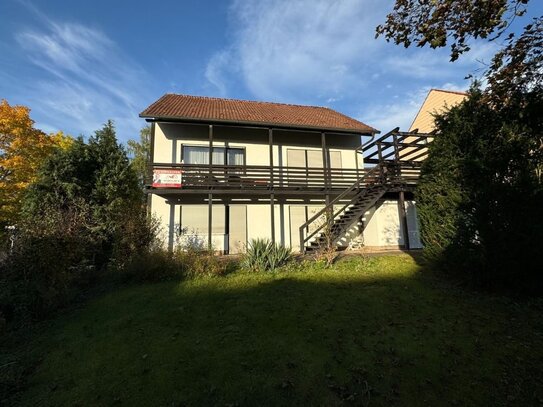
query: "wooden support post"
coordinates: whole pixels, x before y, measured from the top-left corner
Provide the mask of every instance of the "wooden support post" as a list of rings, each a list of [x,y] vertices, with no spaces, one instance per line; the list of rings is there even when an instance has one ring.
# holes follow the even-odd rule
[[[211,190],[213,182],[213,125],[209,125],[209,185],[210,191],[208,195],[208,250],[211,250],[212,246],[212,228],[213,216],[212,212],[213,206],[212,199],[212,194]]]
[[[299,232],[300,248],[300,252],[301,254],[305,254],[304,234],[303,229],[302,228],[301,230],[300,228]]]
[[[168,250],[171,251],[174,249],[174,245],[176,232],[175,223],[175,204],[172,200],[167,202],[170,206],[169,223],[168,244]]]
[[[321,132],[321,142],[323,161],[323,174],[325,194],[325,201],[328,206],[330,199],[329,193],[330,185],[330,174],[329,155],[326,146],[326,136],[324,132]]]
[[[377,142],[376,144],[377,148],[378,158],[380,169],[380,182],[383,183],[384,183],[385,179],[385,173],[384,162],[382,152],[382,147],[381,142]]]
[[[355,163],[356,175],[357,181],[360,177],[359,170],[359,154],[357,150],[355,150]]]
[[[152,186],[154,169],[154,153],[155,135],[155,131],[156,123],[152,122],[151,126],[150,143],[149,160],[149,164],[146,170],[146,174],[144,182],[145,186],[150,185]],[[151,217],[152,211],[152,194],[148,193],[146,198],[147,202],[147,215]]]
[[[212,250],[212,229],[213,215],[212,211],[213,207],[212,201],[213,197],[211,191],[208,195],[208,250]]]
[[[274,198],[274,171],[273,164],[274,166],[273,153],[273,129],[269,127],[268,131],[269,145],[269,154],[270,176],[270,202],[271,224],[271,237],[272,243],[275,243],[275,222],[274,203],[275,199]]]
[[[401,176],[400,155],[400,151],[399,146],[398,137],[396,133],[394,133],[393,136],[394,157],[395,161],[394,172],[394,176],[398,179],[394,180],[398,182]]]
[[[400,220],[403,230],[404,247],[407,251],[410,249],[409,234],[407,218],[407,215],[405,207],[405,200],[404,191],[400,191],[399,194],[398,206],[400,218]]]
[[[212,184],[213,178],[213,125],[209,125],[209,154],[208,158],[209,162],[209,171],[208,175],[209,181],[209,187],[210,189]]]

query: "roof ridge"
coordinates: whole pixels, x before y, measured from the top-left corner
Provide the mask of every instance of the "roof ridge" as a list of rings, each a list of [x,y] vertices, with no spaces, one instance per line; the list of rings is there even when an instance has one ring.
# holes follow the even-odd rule
[[[225,98],[210,96],[202,96],[185,94],[177,93],[173,93],[169,92],[163,96],[169,95],[203,99],[216,100],[243,102],[256,103],[277,105],[303,107],[317,108],[326,109],[332,110],[338,112],[326,106],[310,105],[306,105],[290,103],[277,102],[263,101],[243,99],[233,98]]]

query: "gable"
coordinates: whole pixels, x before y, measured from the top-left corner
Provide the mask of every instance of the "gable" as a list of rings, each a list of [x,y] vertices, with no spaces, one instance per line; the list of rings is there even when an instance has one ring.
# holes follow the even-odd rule
[[[467,96],[467,94],[463,92],[445,91],[444,90],[432,89],[428,94],[410,128],[410,132],[416,129],[421,133],[429,133],[433,131],[435,127],[434,115],[437,113],[442,113],[462,102]]]

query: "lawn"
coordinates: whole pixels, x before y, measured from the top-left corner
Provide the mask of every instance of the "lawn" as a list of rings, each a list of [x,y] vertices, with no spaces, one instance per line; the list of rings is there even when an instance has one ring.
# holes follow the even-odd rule
[[[520,302],[466,291],[422,271],[411,257],[403,255],[372,258],[348,257],[330,269],[314,266],[267,274],[233,273],[225,277],[131,286],[106,294],[37,327],[28,341],[7,341],[11,360],[3,359],[3,370],[25,363],[31,364],[24,387],[4,402],[17,405],[124,405],[128,406],[173,405],[263,406],[270,405],[362,405],[381,406],[398,405],[461,406],[540,405],[543,401],[543,308],[540,302]]]

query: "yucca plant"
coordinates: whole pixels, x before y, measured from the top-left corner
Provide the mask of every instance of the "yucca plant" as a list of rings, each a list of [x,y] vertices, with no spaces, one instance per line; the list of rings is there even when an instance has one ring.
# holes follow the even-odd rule
[[[244,268],[254,271],[272,271],[286,264],[292,257],[291,251],[290,249],[274,243],[266,239],[253,239],[248,243],[247,250],[242,262]]]

